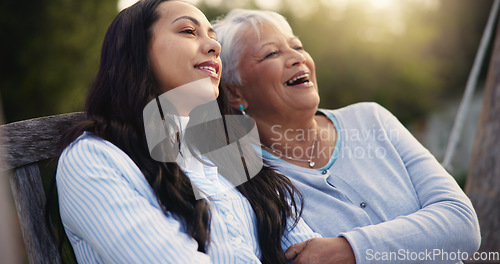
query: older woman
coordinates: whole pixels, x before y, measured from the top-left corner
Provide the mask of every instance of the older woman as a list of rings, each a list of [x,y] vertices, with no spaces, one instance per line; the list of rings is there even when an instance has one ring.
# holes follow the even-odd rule
[[[221,84],[224,94],[220,97],[221,103],[226,105],[228,113],[240,112],[253,118],[257,123],[264,155],[268,162],[278,170],[289,177],[302,193],[305,200],[303,217],[312,229],[329,239],[314,239],[295,245],[286,252],[291,259],[297,255],[296,262],[313,260],[323,262],[341,259],[347,263],[379,262],[385,260],[398,263],[407,260],[418,262],[457,262],[478,249],[480,241],[479,227],[476,214],[469,200],[454,180],[431,155],[391,113],[376,103],[360,103],[334,110],[318,109],[319,99],[314,62],[283,17],[275,12],[250,10],[233,10],[214,24],[222,49],[221,57],[224,65]]]

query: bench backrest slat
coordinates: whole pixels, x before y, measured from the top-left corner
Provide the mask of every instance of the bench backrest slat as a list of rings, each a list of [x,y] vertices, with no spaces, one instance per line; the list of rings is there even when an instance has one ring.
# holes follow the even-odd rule
[[[52,158],[56,156],[56,146],[60,136],[65,130],[84,118],[84,114],[80,112],[38,118],[16,122],[0,126],[1,133],[3,138],[2,140],[6,152],[3,159],[7,161],[6,167],[2,170],[8,170],[35,162]]]
[[[36,163],[18,168],[11,179],[12,190],[23,237],[25,243],[27,256],[30,263],[61,263],[55,242],[52,235],[46,225],[44,215],[44,208],[46,199],[38,165]]]
[[[0,140],[4,153],[0,153],[2,159],[6,161],[0,171],[12,171],[11,186],[26,250],[27,256],[30,263],[62,263],[51,231],[46,224],[45,215],[45,209],[46,197],[40,172],[38,162],[56,157],[57,153],[56,146],[61,134],[66,130],[83,119],[85,115],[81,112],[37,118],[13,123],[0,126]]]

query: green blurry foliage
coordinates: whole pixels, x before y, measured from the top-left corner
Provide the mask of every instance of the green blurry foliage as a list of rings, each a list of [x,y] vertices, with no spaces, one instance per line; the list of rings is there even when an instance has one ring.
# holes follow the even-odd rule
[[[88,87],[97,71],[101,46],[105,31],[117,12],[116,1],[103,0],[49,0],[41,1],[29,0],[25,1],[7,0],[0,3],[0,25],[3,36],[0,45],[2,52],[2,75],[0,79],[0,87],[3,100],[3,107],[7,122],[51,114],[82,110]]]
[[[438,8],[429,8],[422,2],[431,0],[399,0],[400,11],[398,17],[384,11],[371,12],[368,3],[375,0],[276,0],[280,4],[274,9],[286,17],[315,61],[321,97],[320,107],[335,108],[361,101],[376,101],[395,113],[404,123],[420,118],[439,107],[444,98],[461,97],[493,0],[434,0],[440,3]],[[117,1],[99,0],[66,0],[24,1],[8,0],[0,3],[0,26],[2,30],[1,51],[2,72],[0,86],[6,118],[9,122],[43,115],[82,110],[87,90],[97,70],[102,42],[106,30],[117,12]],[[200,0],[196,5],[212,20],[234,7],[259,8],[259,0]],[[331,3],[335,1],[347,3],[342,9]]]

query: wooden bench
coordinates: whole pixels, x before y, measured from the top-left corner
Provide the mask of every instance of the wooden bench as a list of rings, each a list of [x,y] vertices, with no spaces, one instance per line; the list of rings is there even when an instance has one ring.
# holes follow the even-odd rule
[[[57,156],[56,146],[60,136],[63,132],[84,118],[84,114],[80,112],[37,118],[8,124],[0,126],[0,134],[4,152],[0,154],[6,165],[0,170],[12,172],[10,181],[14,200],[17,211],[27,256],[29,263],[61,263],[56,241],[53,239],[52,230],[46,225],[45,212],[46,197],[39,166],[39,162],[52,159]]]

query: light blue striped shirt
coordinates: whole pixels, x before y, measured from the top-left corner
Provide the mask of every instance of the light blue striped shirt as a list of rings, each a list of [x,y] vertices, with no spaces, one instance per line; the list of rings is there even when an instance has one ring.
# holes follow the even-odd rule
[[[183,167],[191,180],[205,193],[216,193],[208,199],[211,209],[211,239],[207,254],[197,252],[197,242],[185,232],[185,226],[173,215],[165,215],[161,210],[152,189],[135,163],[121,150],[109,142],[98,138],[86,132],[62,152],[57,169],[57,183],[60,206],[60,212],[64,227],[79,263],[260,263],[261,253],[257,239],[255,215],[251,206],[244,196],[219,175],[214,167],[204,166],[202,174],[199,170],[190,171],[188,167]],[[296,227],[286,232],[282,239],[283,250],[296,243],[318,236],[301,219]],[[221,193],[219,188],[228,190]]]

